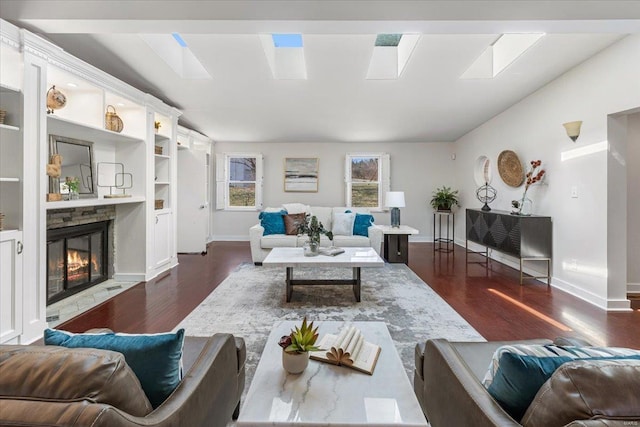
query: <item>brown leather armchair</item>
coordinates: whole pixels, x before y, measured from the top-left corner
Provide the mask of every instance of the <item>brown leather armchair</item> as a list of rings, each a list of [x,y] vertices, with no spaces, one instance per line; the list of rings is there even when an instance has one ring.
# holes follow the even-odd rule
[[[481,383],[496,349],[504,344],[552,344],[551,340],[539,340],[500,342],[450,342],[445,339],[434,339],[417,345],[415,354],[414,391],[423,410],[432,427],[462,426],[489,427],[527,426],[536,427],[565,426],[620,427],[640,424],[640,360],[603,361],[577,361],[564,364],[539,392],[524,418],[519,422],[513,419],[493,398]],[[561,338],[553,342],[559,345],[589,345],[583,340]]]
[[[211,337],[185,337],[183,353],[184,376],[181,382],[171,395],[157,408],[152,409],[137,380],[131,380],[132,373],[120,353],[91,349],[69,349],[52,346],[0,346],[0,426],[24,426],[28,425],[116,427],[153,426],[189,427],[198,426],[224,426],[239,414],[240,397],[244,387],[246,351],[244,341],[229,334],[216,334]],[[32,378],[31,385],[22,381],[17,383],[11,378]],[[20,374],[19,369],[30,370],[31,375]]]

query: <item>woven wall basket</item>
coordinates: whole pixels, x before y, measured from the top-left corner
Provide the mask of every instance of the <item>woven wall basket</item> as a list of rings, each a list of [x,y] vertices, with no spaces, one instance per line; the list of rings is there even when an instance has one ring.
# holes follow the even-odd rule
[[[105,129],[116,132],[120,133],[123,129],[123,122],[117,114],[115,109],[112,105],[108,105],[105,116]],[[110,111],[111,108],[114,111]]]
[[[512,187],[518,187],[524,182],[524,169],[516,153],[510,150],[505,150],[500,153],[497,163],[499,174],[503,181],[508,185]]]

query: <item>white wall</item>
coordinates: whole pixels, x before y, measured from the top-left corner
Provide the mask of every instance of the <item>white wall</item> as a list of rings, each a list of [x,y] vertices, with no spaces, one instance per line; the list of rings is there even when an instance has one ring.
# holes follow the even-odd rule
[[[443,185],[454,186],[455,178],[453,171],[458,161],[451,159],[452,143],[249,143],[229,143],[217,142],[214,147],[216,153],[233,152],[261,152],[264,156],[264,207],[275,207],[287,202],[299,202],[315,206],[345,206],[344,181],[345,157],[346,153],[366,152],[385,152],[390,154],[391,170],[391,191],[405,191],[406,207],[401,209],[401,223],[419,229],[420,235],[411,240],[432,240],[432,209],[429,204],[432,192],[435,188]],[[283,170],[285,157],[319,157],[319,191],[315,193],[301,193],[283,192]],[[248,240],[248,228],[257,223],[258,212],[218,211],[213,212],[214,240]],[[374,212],[375,222],[379,224],[389,224],[390,216],[388,212]]]
[[[640,71],[640,34],[625,38],[581,64],[455,142],[457,155],[456,184],[465,200],[474,199],[476,186],[473,177],[473,164],[479,156],[486,155],[492,160],[493,186],[498,190],[498,198],[492,205],[492,209],[509,210],[511,200],[521,197],[524,188],[511,188],[502,182],[495,166],[499,153],[507,149],[514,150],[526,166],[530,160],[541,159],[547,172],[545,183],[530,188],[528,195],[533,201],[534,214],[549,215],[553,221],[553,286],[563,289],[604,308],[613,309],[629,308],[629,304],[623,295],[622,285],[614,292],[608,291],[607,236],[607,171],[608,153],[603,151],[577,157],[571,160],[561,161],[561,153],[588,146],[607,140],[607,115],[640,106],[640,87],[638,78]],[[583,119],[582,131],[577,143],[573,143],[566,135],[561,123]],[[460,214],[457,219],[456,235],[460,243],[464,241],[464,217]],[[577,198],[570,197],[571,189],[574,185],[579,193]],[[577,266],[575,270],[570,268],[574,259]]]
[[[640,217],[640,113],[636,113],[628,116],[627,149],[627,259],[627,278],[629,285],[627,290],[640,293],[640,221],[638,220]]]

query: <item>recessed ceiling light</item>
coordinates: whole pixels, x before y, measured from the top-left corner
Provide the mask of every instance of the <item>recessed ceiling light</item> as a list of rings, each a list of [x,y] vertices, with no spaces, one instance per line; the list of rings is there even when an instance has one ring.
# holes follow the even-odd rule
[[[67,85],[67,86],[72,87],[77,87],[78,85],[72,82],[68,82]]]
[[[121,102],[118,102],[117,105],[120,106],[125,106],[125,104]]]

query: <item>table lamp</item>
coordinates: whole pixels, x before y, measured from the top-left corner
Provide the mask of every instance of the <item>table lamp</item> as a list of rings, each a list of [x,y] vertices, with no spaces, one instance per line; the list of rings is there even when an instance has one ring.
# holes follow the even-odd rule
[[[391,208],[391,226],[395,228],[400,228],[400,207],[405,207],[405,201],[404,192],[400,191],[391,191],[386,193],[386,201],[385,206]]]

